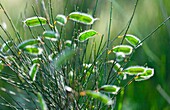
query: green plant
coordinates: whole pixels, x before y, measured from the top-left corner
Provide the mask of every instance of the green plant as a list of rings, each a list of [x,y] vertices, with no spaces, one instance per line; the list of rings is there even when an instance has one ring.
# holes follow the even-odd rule
[[[76,11],[69,14],[57,15],[55,19],[53,17],[50,13],[46,15],[48,17],[39,17],[33,6],[35,16],[29,18],[24,21],[32,36],[32,39],[22,40],[20,33],[17,30],[2,5],[0,4],[2,9],[11,23],[17,38],[17,42],[14,42],[10,34],[1,25],[1,28],[7,36],[9,41],[0,36],[4,43],[1,48],[1,79],[15,87],[16,93],[9,91],[5,88],[1,89],[6,92],[9,97],[14,101],[9,103],[8,100],[2,97],[0,98],[6,103],[1,103],[1,105],[8,106],[15,109],[40,109],[46,110],[47,108],[52,109],[114,109],[117,94],[121,92],[133,81],[139,81],[146,80],[153,76],[154,72],[154,69],[143,66],[136,66],[126,67],[126,65],[134,54],[136,49],[140,47],[144,41],[148,38],[162,26],[166,22],[170,19],[170,16],[152,32],[147,36],[141,40],[135,36],[127,34],[129,28],[135,13],[138,2],[137,0],[135,6],[133,13],[127,26],[113,39],[110,38],[110,34],[112,18],[112,2],[110,2],[110,17],[108,35],[104,36],[102,33],[98,32],[93,29],[93,23],[98,21],[98,19],[93,17],[95,13],[98,2],[98,0],[97,1],[92,15]],[[73,21],[74,31],[68,41],[63,37],[67,34],[64,29],[71,20]],[[10,94],[23,93],[25,98],[18,100],[13,98]],[[116,46],[112,47],[114,41],[119,38],[122,41]],[[96,42],[92,37],[96,37],[100,38],[100,43]],[[36,32],[37,28],[41,28],[43,32],[37,34]],[[4,68],[10,69],[12,73],[7,73]],[[125,39],[130,44],[126,45],[123,45]],[[29,105],[21,105],[24,101],[26,100],[25,104],[30,103]],[[50,11],[52,14],[52,7],[49,6]],[[44,5],[43,11],[47,12]],[[108,37],[106,42],[103,37]],[[51,0],[49,2],[51,5]],[[32,104],[35,106],[30,106]]]

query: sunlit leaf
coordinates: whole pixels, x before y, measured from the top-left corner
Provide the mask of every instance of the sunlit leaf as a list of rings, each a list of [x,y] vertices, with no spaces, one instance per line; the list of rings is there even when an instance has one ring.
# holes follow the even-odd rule
[[[127,74],[126,74],[123,72],[119,72],[118,75],[117,80],[119,81],[128,79],[127,78]]]
[[[126,68],[123,72],[129,75],[139,75],[145,72],[145,67],[141,66],[133,66]]]
[[[39,44],[41,42],[40,39],[31,39],[27,40],[19,44],[18,47],[20,49],[22,49],[29,45],[31,45],[31,46]]]
[[[68,74],[70,85],[73,81],[74,75],[73,71],[70,71]]]
[[[86,96],[84,95],[89,96],[95,99],[99,100],[105,104],[110,105],[112,105],[114,103],[113,99],[112,101],[110,97],[109,99],[109,97],[105,95],[100,93],[101,92],[90,91],[92,90],[89,90],[81,92],[80,93],[81,96]]]
[[[38,92],[37,96],[38,94],[38,100],[40,104],[41,110],[48,110],[47,106],[44,100],[42,95],[40,95],[42,94]]]
[[[68,19],[70,19],[74,21],[88,25],[90,25],[94,23],[95,20],[96,22],[97,18],[94,18],[90,15],[85,13],[77,12],[73,12],[69,14]]]
[[[30,70],[29,73],[31,80],[34,81],[36,80],[36,75],[39,69],[39,66],[41,66],[37,63],[36,63],[32,65]]]
[[[44,31],[43,34],[43,38],[53,41],[57,41],[59,37],[59,34],[53,31]]]
[[[135,36],[130,34],[126,34],[125,38],[127,42],[128,42],[135,47],[139,45],[138,44],[142,41],[140,39]],[[141,42],[141,44],[139,46],[143,44]]]
[[[72,41],[70,40],[66,40],[64,43],[66,47],[71,47],[72,43]]]
[[[28,45],[28,47],[27,45],[24,49],[23,47],[23,52],[27,53],[31,55],[38,55],[42,54],[43,50],[42,48],[35,46]]]
[[[0,60],[0,73],[2,71],[4,67],[4,63]]]
[[[115,72],[122,71],[121,65],[119,63],[115,63],[113,67],[113,68]]]
[[[97,32],[93,30],[87,30],[85,31],[80,33],[78,37],[78,40],[81,42],[83,42],[88,39],[91,38],[97,34]]]
[[[30,17],[32,18],[27,18],[24,22],[27,26],[32,27],[44,25],[48,24],[47,23],[47,22],[46,18],[42,17]]]
[[[120,45],[113,47],[113,52],[116,53],[121,52],[125,54],[126,55],[130,55],[132,52],[133,48],[131,46],[125,45]]]
[[[146,80],[150,78],[154,75],[154,69],[150,68],[146,68],[144,72],[145,73],[140,74],[139,76],[135,77],[135,81],[141,81]]]
[[[69,48],[73,46],[75,49],[76,45],[74,42],[73,45],[71,40],[66,40],[64,43],[66,47],[70,47]]]
[[[7,53],[13,45],[13,42],[12,41],[8,41],[2,45],[1,50],[2,53]]]
[[[121,88],[114,85],[105,85],[101,87],[100,86],[99,91],[101,91],[106,92],[114,94],[117,94],[120,89]]]
[[[35,63],[40,63],[41,62],[41,58],[33,58],[32,61],[33,65]]]
[[[65,86],[64,89],[69,93],[73,92],[73,89],[71,87],[67,86]]]
[[[58,15],[57,15],[55,19],[57,23],[63,26],[67,23],[67,19],[66,16],[60,14]]]
[[[111,60],[107,62],[113,64],[114,62],[113,70],[116,72],[122,71],[124,69],[120,67],[122,66],[121,65],[113,60]]]
[[[125,58],[125,54],[122,52],[117,52],[116,55],[116,61],[119,62],[123,61]]]

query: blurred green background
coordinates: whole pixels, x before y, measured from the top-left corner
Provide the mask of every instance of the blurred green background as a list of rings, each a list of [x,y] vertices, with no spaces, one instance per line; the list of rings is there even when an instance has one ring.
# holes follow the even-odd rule
[[[123,110],[170,110],[170,98],[167,96],[164,97],[166,94],[170,96],[170,20],[162,27],[157,31],[148,39],[144,42],[142,47],[138,48],[135,53],[128,65],[143,65],[151,67],[155,69],[155,75],[149,80],[141,82],[134,82],[127,87],[123,99]],[[145,37],[170,15],[170,0],[139,0],[136,12],[128,33],[138,36],[141,39]],[[99,0],[95,15],[94,16],[101,19],[95,23],[93,27],[95,30],[107,36],[108,30],[109,21],[110,5],[110,1],[114,2],[113,3],[113,11],[111,33],[111,38],[116,37],[119,32],[126,26],[132,14],[134,8],[134,4],[136,0]],[[30,33],[25,33],[23,24],[22,22],[24,19],[35,15],[33,12],[32,5],[35,7],[39,15],[45,15],[38,6],[41,5],[41,0],[2,0],[0,1],[12,19],[19,32],[23,35],[23,39],[29,38]],[[93,9],[95,5],[96,0],[70,0],[66,10],[66,15],[73,11],[77,10],[92,14]],[[58,14],[63,14],[65,9],[65,5],[68,0],[52,0],[53,14],[54,18]],[[14,33],[9,22],[4,14],[2,9],[0,9],[0,24],[3,25],[12,36]],[[0,28],[0,35],[6,37],[3,31]],[[117,98],[117,105],[121,101],[119,95]],[[72,31],[72,28],[67,28],[68,33]],[[121,42],[119,41],[113,43],[113,46]],[[47,7],[49,1],[45,0]],[[2,86],[1,82],[0,86]],[[95,40],[98,41],[98,39]]]

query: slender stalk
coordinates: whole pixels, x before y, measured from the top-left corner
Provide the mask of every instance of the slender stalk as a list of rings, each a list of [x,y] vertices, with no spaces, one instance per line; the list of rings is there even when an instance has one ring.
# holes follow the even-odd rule
[[[9,21],[14,31],[17,38],[19,42],[22,42],[22,40],[19,33],[16,28],[14,24],[13,23],[13,22],[8,14],[0,2],[0,6],[4,12],[4,13]]]
[[[161,24],[156,27],[158,28],[156,28],[149,34],[144,38],[143,38],[139,44],[137,46],[141,45],[144,41],[150,37],[159,29],[164,25],[166,25],[164,24],[170,20],[170,16],[164,20]]]
[[[138,3],[139,0],[136,0],[135,6],[131,17],[128,24],[127,29],[125,31],[124,35],[120,44],[123,44],[123,42],[127,33],[129,29],[135,14]]]

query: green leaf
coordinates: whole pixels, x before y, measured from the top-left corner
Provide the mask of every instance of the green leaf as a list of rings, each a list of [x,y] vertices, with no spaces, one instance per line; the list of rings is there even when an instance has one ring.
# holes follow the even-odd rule
[[[136,78],[135,76],[135,81],[141,81],[146,80],[150,78],[154,75],[154,69],[150,68],[146,68],[144,72],[138,76]]]
[[[78,37],[78,40],[81,42],[83,42],[88,39],[93,37],[93,36],[97,34],[97,32],[93,30],[87,30],[85,31],[80,33]]]
[[[36,63],[32,65],[31,68],[29,72],[30,77],[32,81],[35,81],[37,72],[38,72],[40,64]]]
[[[110,99],[112,98],[110,98],[104,94],[99,93],[101,92],[90,91],[92,90],[88,90],[86,91],[80,92],[81,97],[82,96],[85,96],[86,95],[98,100],[104,103],[104,104],[111,105],[115,102],[112,100]]]
[[[58,15],[57,15],[55,19],[57,23],[63,26],[67,23],[67,19],[66,16],[60,14]]]
[[[69,93],[73,92],[73,89],[72,88],[68,86],[64,86],[64,89],[67,90],[65,91]]]
[[[1,48],[1,52],[5,54],[5,53],[9,52],[10,48],[13,46],[13,42],[11,41],[7,41],[7,42],[3,44]]]
[[[125,45],[119,45],[114,47],[112,48],[114,49],[112,49],[114,53],[122,52],[123,53],[126,55],[130,55],[132,52],[133,48],[131,46]]]
[[[141,66],[132,66],[127,68],[123,71],[125,74],[132,75],[139,75],[144,73],[145,71],[145,67]]]
[[[4,63],[0,60],[0,73],[2,71],[4,67]]]
[[[43,37],[46,39],[53,41],[57,41],[59,37],[59,34],[53,31],[44,31],[43,33]]]
[[[24,52],[29,54],[32,55],[38,55],[42,54],[43,50],[43,49],[36,46],[33,46],[29,45],[24,48],[23,49]]]
[[[71,71],[68,73],[68,78],[71,85],[73,82],[74,75],[73,71]]]
[[[19,49],[22,49],[29,45],[31,45],[31,46],[39,44],[41,41],[40,39],[31,39],[27,40],[23,42],[17,46]]]
[[[116,55],[116,61],[119,62],[123,61],[125,58],[125,54],[122,52],[117,52]]]
[[[97,18],[94,18],[90,15],[85,13],[77,12],[73,12],[69,14],[68,19],[72,20],[76,22],[78,22],[83,24],[90,25],[94,23],[95,20],[96,22]]]
[[[122,71],[121,65],[119,63],[115,63],[113,67],[114,71],[117,72]]]
[[[75,48],[76,48],[76,44],[74,42],[73,45],[71,40],[67,40],[64,42],[65,46],[66,47],[71,48],[73,46]]]
[[[38,92],[37,96],[38,94],[38,100],[40,104],[41,110],[48,110],[47,106],[41,94],[41,93]]]
[[[138,44],[142,41],[140,39],[135,36],[130,34],[126,34],[125,39],[125,40],[135,47],[139,45]],[[143,44],[141,43],[139,46],[141,46]]]
[[[46,18],[42,17],[30,17],[32,18],[27,18],[24,22],[27,26],[32,27],[44,25],[48,24],[47,23],[47,22]]]
[[[124,69],[120,67],[122,66],[121,65],[113,60],[111,60],[107,62],[112,64],[113,63],[114,63],[113,70],[116,72],[122,71]]]
[[[100,86],[99,91],[101,91],[106,92],[114,94],[117,94],[120,89],[121,88],[114,85],[105,85],[101,87]]]
[[[34,58],[31,60],[33,64],[36,63],[40,63],[41,62],[41,58]]]

